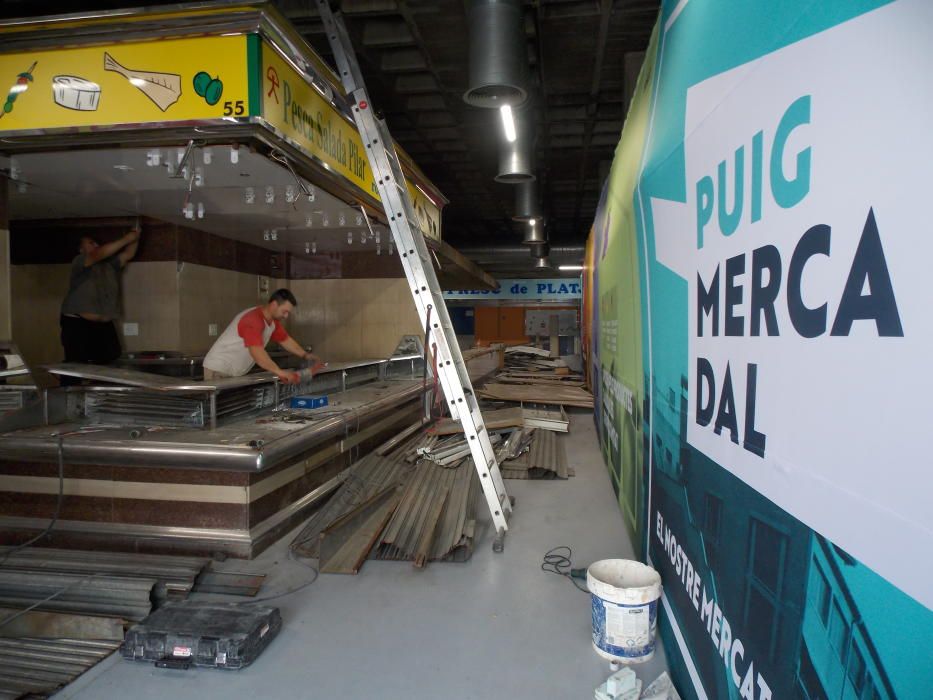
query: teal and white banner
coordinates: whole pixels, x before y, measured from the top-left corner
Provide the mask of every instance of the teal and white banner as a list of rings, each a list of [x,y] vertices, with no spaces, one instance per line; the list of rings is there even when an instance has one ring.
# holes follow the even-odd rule
[[[592,273],[592,373],[600,407],[610,401],[627,353],[615,357],[616,337],[640,339],[645,412],[598,411],[604,450],[621,442],[622,429],[644,430],[644,453],[629,483],[646,483],[645,533],[648,557],[664,578],[661,628],[678,687],[687,698],[922,698],[933,693],[933,558],[930,457],[924,441],[931,421],[933,322],[928,292],[933,239],[927,232],[933,166],[933,4],[927,0],[789,0],[778,2],[664,1],[661,18],[612,169],[606,203],[594,227]],[[628,249],[640,262],[636,281],[624,263]],[[639,318],[625,312],[635,297]]]
[[[536,301],[579,301],[582,297],[582,284],[579,279],[565,278],[553,279],[502,279],[498,280],[500,286],[498,290],[468,290],[444,291],[444,299],[462,301],[490,299],[497,300]]]

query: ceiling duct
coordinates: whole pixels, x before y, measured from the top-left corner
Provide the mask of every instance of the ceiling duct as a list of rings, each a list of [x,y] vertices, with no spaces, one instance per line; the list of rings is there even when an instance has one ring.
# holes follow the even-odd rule
[[[543,221],[537,221],[535,226],[528,226],[526,230],[525,235],[522,241],[523,245],[532,245],[546,242],[547,238],[543,229]]]
[[[533,243],[530,248],[531,257],[536,258],[544,258],[548,256],[550,252],[550,247],[547,241]]]
[[[469,86],[463,97],[465,102],[475,107],[496,108],[506,105],[518,106],[527,99],[526,83],[528,70],[526,40],[523,23],[523,0],[471,0],[469,10]]]
[[[517,125],[517,137],[514,142],[503,141],[500,145],[498,174],[494,178],[497,182],[508,184],[517,184],[535,181],[533,165],[533,137],[527,125]]]
[[[540,208],[538,200],[538,191],[536,180],[530,180],[524,182],[518,183],[515,188],[515,212],[512,219],[516,221],[527,222],[533,219],[541,219]]]

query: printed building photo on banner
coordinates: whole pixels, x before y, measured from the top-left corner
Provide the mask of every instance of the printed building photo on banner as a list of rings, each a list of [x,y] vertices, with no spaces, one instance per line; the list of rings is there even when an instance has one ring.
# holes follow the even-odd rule
[[[667,0],[652,38],[589,241],[585,299],[590,380],[597,399],[596,426],[624,513],[664,583],[659,627],[678,690],[686,698],[923,698],[933,689],[933,562],[917,553],[933,550],[928,461],[918,441],[928,430],[933,382],[927,366],[933,331],[927,287],[930,239],[924,232],[933,146],[933,97],[928,74],[933,58],[933,4],[921,0],[752,3]]]

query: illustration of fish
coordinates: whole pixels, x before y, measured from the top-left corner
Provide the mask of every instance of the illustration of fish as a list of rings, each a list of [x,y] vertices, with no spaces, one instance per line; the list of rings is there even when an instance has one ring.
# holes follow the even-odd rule
[[[182,94],[181,75],[170,73],[127,69],[116,61],[109,53],[105,52],[104,57],[104,64],[105,70],[115,72],[123,76],[136,87],[164,112],[178,100]]]

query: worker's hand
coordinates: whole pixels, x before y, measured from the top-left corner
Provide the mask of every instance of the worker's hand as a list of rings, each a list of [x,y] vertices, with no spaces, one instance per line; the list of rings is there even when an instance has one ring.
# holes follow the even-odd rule
[[[312,376],[314,376],[317,374],[327,366],[327,363],[319,359],[321,358],[316,358],[309,370]]]
[[[138,241],[141,235],[141,230],[138,228],[133,228],[130,232],[126,234],[125,238],[131,243]]]
[[[280,380],[285,384],[296,384],[300,383],[300,378],[299,374],[295,372],[285,371],[280,371],[277,375]]]

